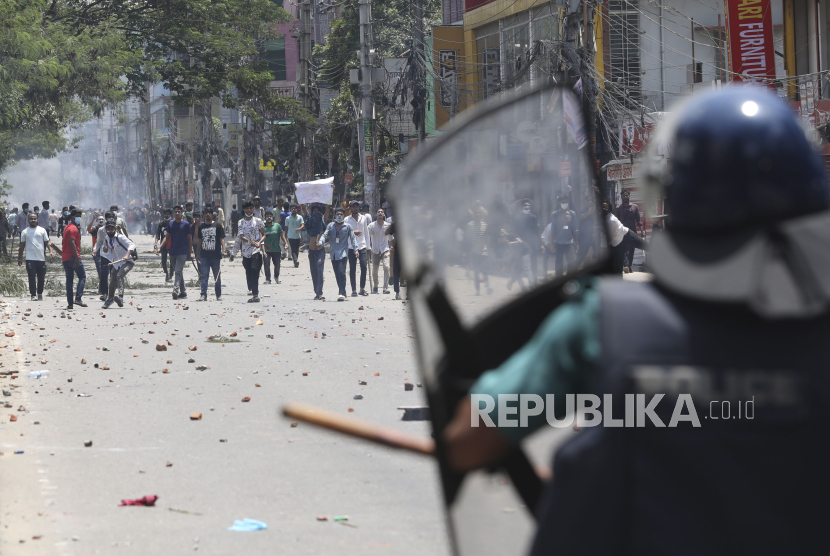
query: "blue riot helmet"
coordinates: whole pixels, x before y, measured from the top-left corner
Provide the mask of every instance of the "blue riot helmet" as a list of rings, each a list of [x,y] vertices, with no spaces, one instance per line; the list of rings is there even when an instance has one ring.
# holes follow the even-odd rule
[[[825,253],[830,245],[830,188],[819,156],[787,103],[762,87],[739,86],[690,97],[661,125],[651,145],[644,180],[650,194],[661,193],[665,199],[667,234],[659,234],[653,239],[650,264],[657,281],[679,293],[707,301],[747,304],[760,314],[770,317],[800,316],[822,312],[830,305],[830,280],[820,267],[830,263]]]

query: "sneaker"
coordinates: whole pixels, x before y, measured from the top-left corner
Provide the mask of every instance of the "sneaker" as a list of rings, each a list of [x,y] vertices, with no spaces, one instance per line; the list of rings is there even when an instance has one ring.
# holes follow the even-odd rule
[[[186,293],[182,293],[177,297],[180,299],[185,299],[187,298],[187,294]]]
[[[43,301],[43,296],[42,294],[38,294],[37,299],[39,301]]]
[[[74,309],[73,305],[68,305],[65,310],[70,311]]]
[[[276,280],[276,284],[281,284],[281,280]]]
[[[325,303],[326,299],[324,296],[320,296],[319,299],[320,301],[324,301]]]
[[[389,290],[385,289],[383,290],[383,294],[387,295],[391,292]]]
[[[102,309],[108,309],[113,304],[113,300],[107,299],[104,303]]]
[[[353,291],[351,295],[351,297],[358,297],[358,293]]]
[[[361,290],[359,293],[360,296],[367,296],[369,295],[365,290]]]
[[[179,295],[175,292],[173,292],[172,295],[173,300],[177,300],[179,297]]]
[[[300,266],[299,262],[295,262],[294,265],[295,268],[298,268]]]
[[[395,300],[400,300],[401,298],[400,299],[400,294],[401,293],[397,292],[396,291]]]
[[[100,295],[98,300],[105,301],[107,300],[107,296],[105,295]]]
[[[114,299],[115,303],[120,307],[123,307],[123,300],[121,297],[117,296],[115,296]]]
[[[246,302],[251,303],[256,303],[260,302],[260,300],[258,296],[253,296]]]
[[[37,296],[35,295],[31,295],[31,296],[30,300],[33,301],[37,301]]]
[[[272,282],[271,280],[267,280],[266,279],[265,284],[271,284]]]
[[[374,288],[373,289],[373,293],[376,294],[378,293],[378,288],[376,287]]]
[[[346,300],[346,297],[343,295],[339,295],[337,299],[338,302],[342,302]]]
[[[221,295],[216,295],[216,301],[220,301],[221,299]]]
[[[321,296],[317,295],[312,299],[315,300],[320,300],[321,298]]]
[[[83,299],[75,299],[74,304],[75,305],[82,307],[87,307],[87,303],[86,305],[82,300]]]
[[[168,276],[166,276],[165,281],[166,282],[170,282],[172,281],[172,277]]]
[[[205,294],[201,294],[197,301],[207,301],[207,295]]]

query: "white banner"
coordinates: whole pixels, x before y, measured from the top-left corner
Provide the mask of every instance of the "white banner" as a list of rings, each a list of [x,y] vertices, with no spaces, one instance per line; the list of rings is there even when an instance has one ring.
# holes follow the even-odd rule
[[[331,177],[308,182],[300,182],[295,184],[297,199],[299,204],[320,203],[328,205],[332,203],[333,195],[333,185],[334,177]]]

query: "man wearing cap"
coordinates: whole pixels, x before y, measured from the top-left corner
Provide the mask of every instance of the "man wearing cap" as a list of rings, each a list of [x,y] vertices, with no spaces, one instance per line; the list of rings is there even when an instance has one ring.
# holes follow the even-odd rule
[[[264,222],[265,216],[265,207],[261,206],[261,199],[258,195],[253,198],[254,216]]]
[[[356,200],[350,201],[350,214],[346,218],[345,222],[352,227],[357,242],[353,245],[349,245],[348,256],[352,297],[357,297],[358,293],[356,287],[356,269],[358,261],[360,266],[360,295],[367,296],[368,294],[365,290],[366,279],[367,275],[367,247],[368,227],[372,221],[371,217],[360,213],[360,203]]]
[[[106,264],[109,271],[109,284],[107,298],[102,308],[107,310],[115,302],[119,307],[123,307],[123,299],[126,274],[133,268],[134,264],[130,254],[135,248],[135,244],[127,237],[118,232],[118,227],[115,219],[109,219],[105,225],[106,237],[102,240],[104,244],[101,250],[109,254],[111,262]]]

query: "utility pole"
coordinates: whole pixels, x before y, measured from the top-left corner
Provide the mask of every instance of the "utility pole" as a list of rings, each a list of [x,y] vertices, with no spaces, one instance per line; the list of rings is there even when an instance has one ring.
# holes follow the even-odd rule
[[[415,0],[414,6],[415,10],[414,27],[414,42],[413,47],[416,51],[415,59],[417,64],[416,69],[417,80],[419,89],[426,91],[425,67],[421,72],[420,64],[423,60],[425,63],[424,48],[423,15],[423,7],[422,0]],[[427,93],[416,108],[419,112],[418,118],[420,125],[418,130],[419,134],[418,147],[419,149],[423,147],[426,136],[425,127],[426,103],[429,96]]]
[[[313,102],[311,91],[310,66],[311,56],[311,3],[306,0],[299,4],[300,14],[300,91],[302,107],[311,114]],[[313,169],[310,160],[313,164],[312,136],[307,130],[301,139],[301,152],[299,173],[301,181],[313,179]]]
[[[372,96],[372,78],[373,44],[371,20],[371,7],[370,0],[359,0],[360,41],[360,52],[361,111],[360,120],[363,135],[361,153],[361,167],[364,178],[364,196],[370,207],[370,214],[377,210],[379,202],[376,185],[376,175],[377,163],[375,159],[374,136],[374,104]]]

